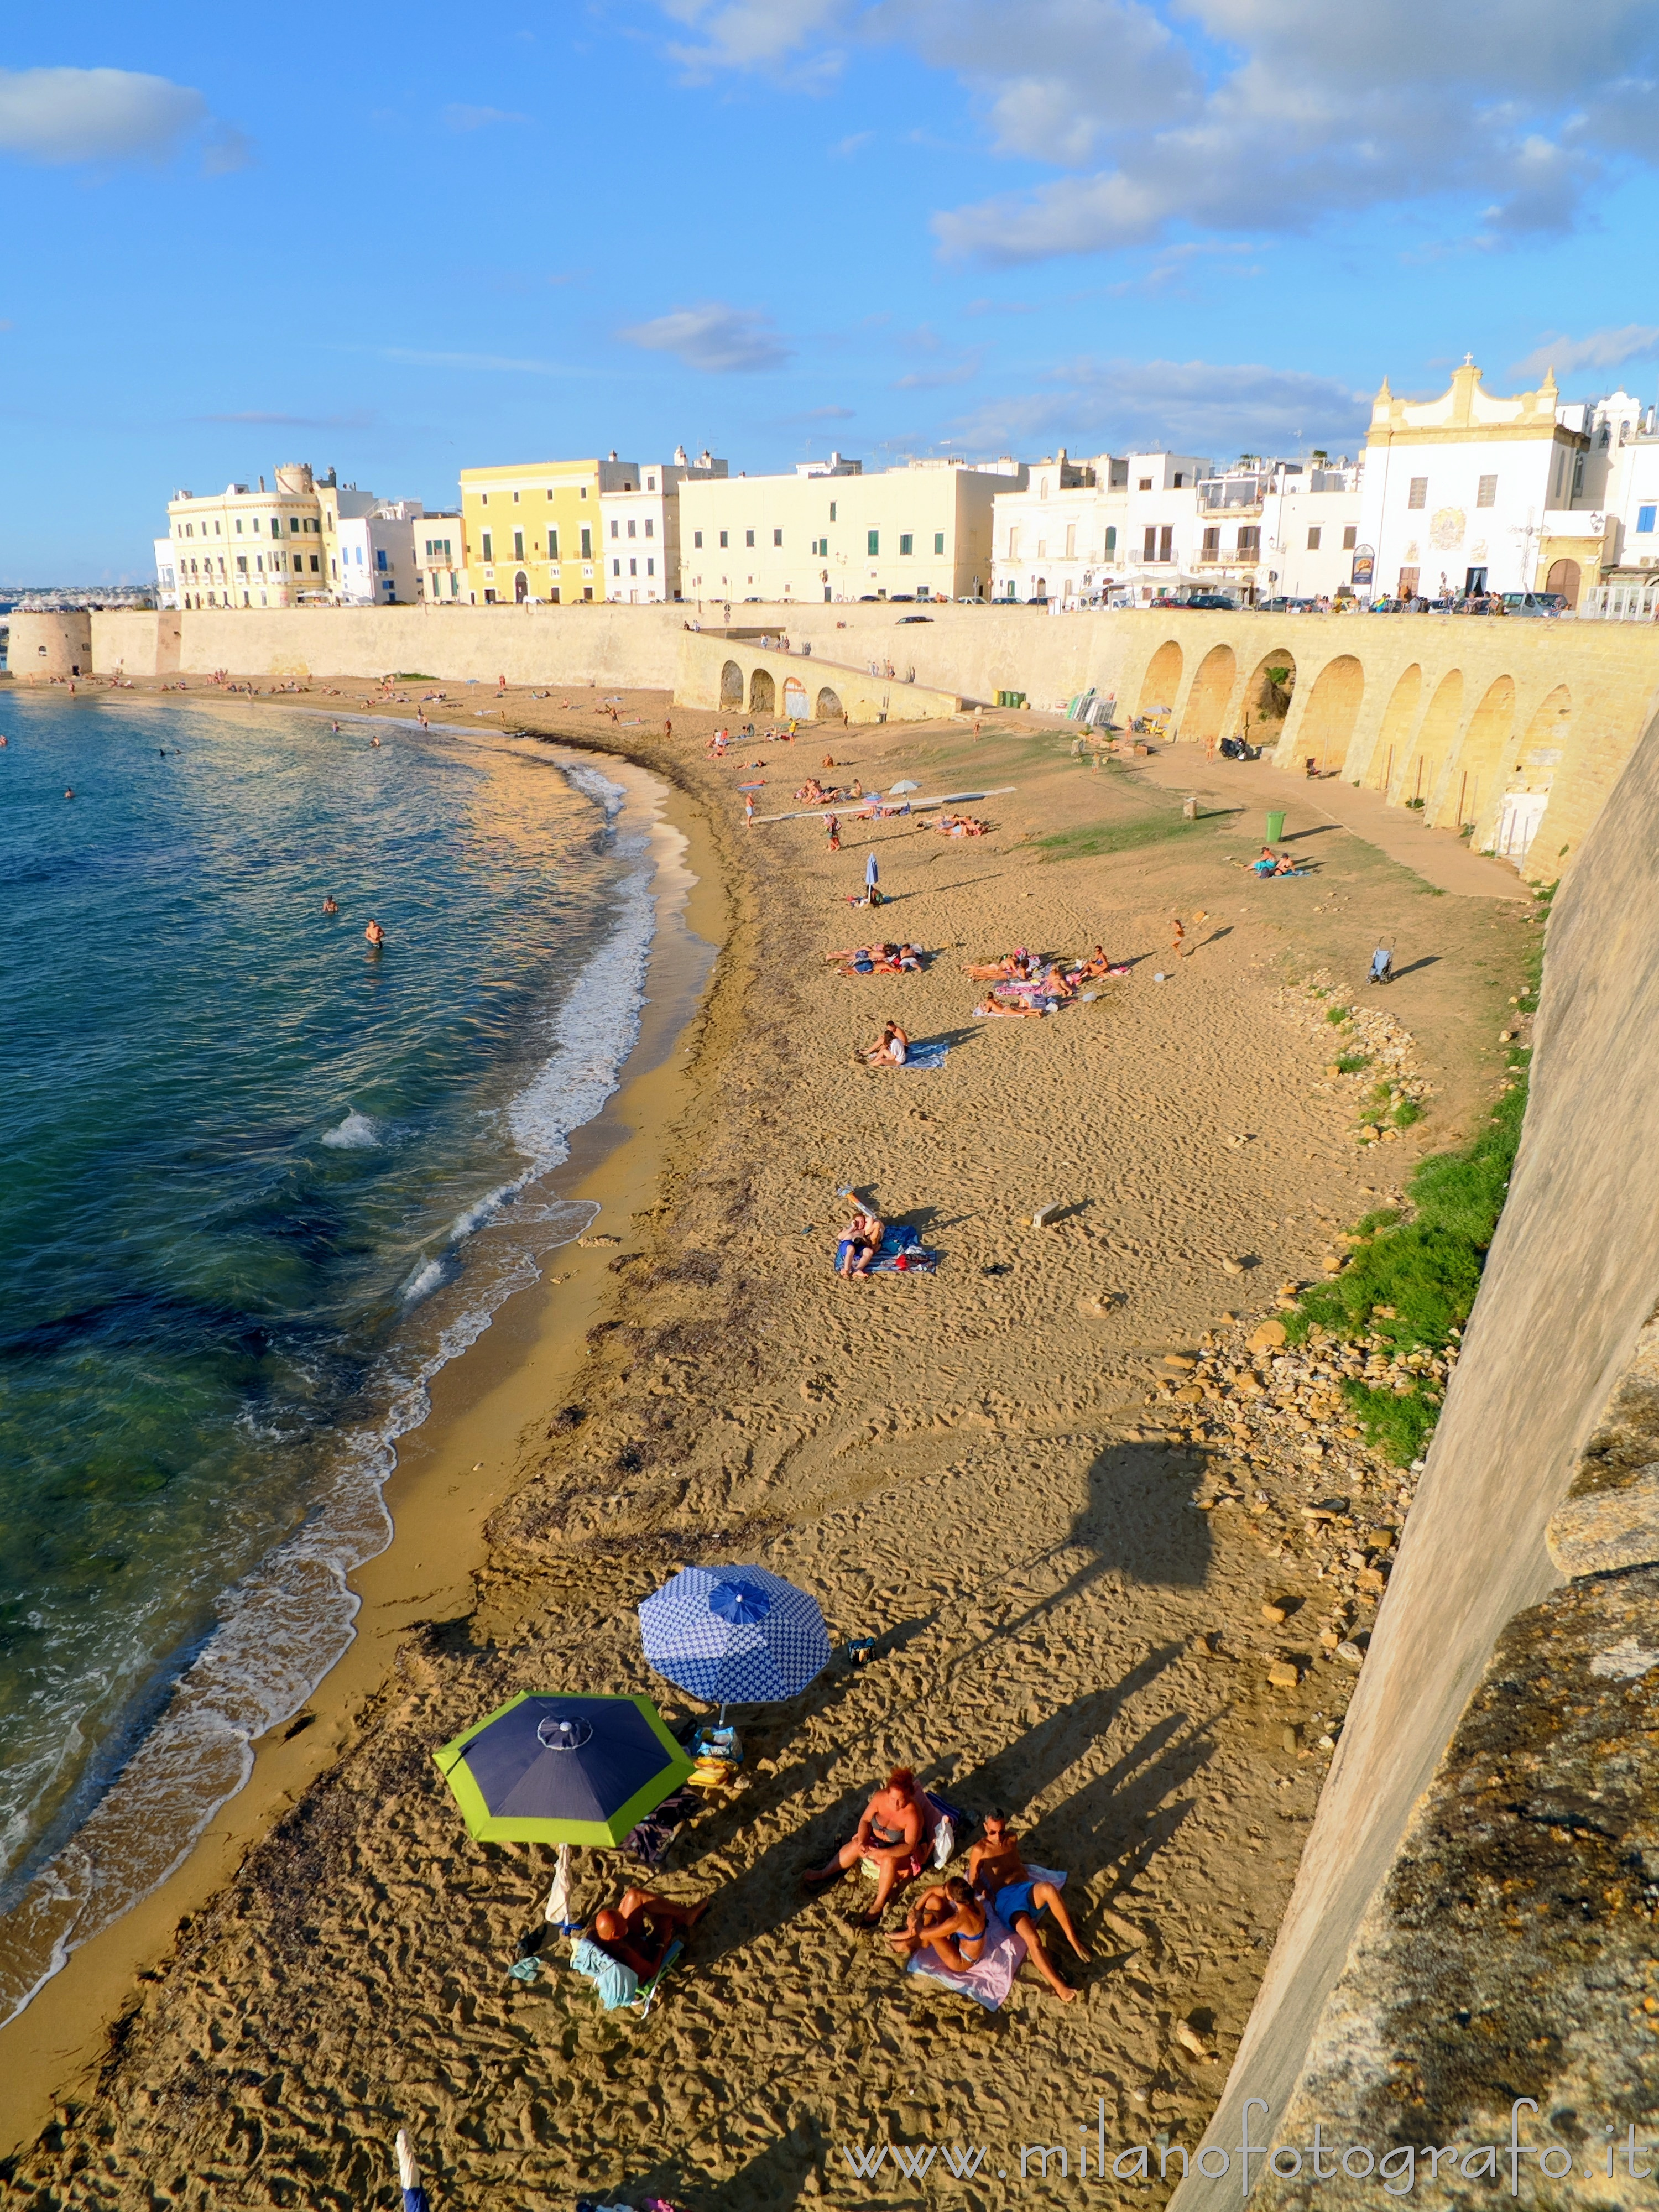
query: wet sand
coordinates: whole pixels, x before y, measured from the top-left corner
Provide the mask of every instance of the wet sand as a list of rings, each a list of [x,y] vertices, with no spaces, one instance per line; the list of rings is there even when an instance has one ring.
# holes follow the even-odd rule
[[[1399,1515],[1402,1480],[1330,1421],[1249,1431],[1219,1395],[1175,1396],[1169,1354],[1215,1366],[1425,1149],[1452,1141],[1480,1109],[1521,951],[1514,902],[1440,896],[1347,831],[1307,878],[1260,885],[1242,870],[1261,823],[1224,815],[1174,834],[1134,775],[1086,769],[1037,719],[832,732],[705,760],[707,718],[630,698],[631,727],[513,695],[507,716],[661,767],[706,822],[726,882],[726,952],[687,1050],[624,1103],[648,1135],[611,1158],[601,1230],[622,1239],[504,1311],[481,1346],[500,1372],[432,1424],[426,1469],[410,1468],[376,1625],[313,1702],[319,1721],[260,1767],[281,1781],[187,1874],[200,1909],[163,1955],[165,1909],[124,1964],[88,1961],[78,2015],[26,2014],[31,2120],[56,2052],[120,2009],[100,2071],[58,2067],[59,2118],[0,2180],[0,2204],[346,2204],[386,2189],[392,2133],[408,2126],[445,2202],[568,2208],[578,2192],[755,2209],[825,2194],[847,2203],[1006,2203],[1021,2143],[1073,2143],[1104,2100],[1107,2142],[1195,2142],[1260,1979],[1353,1676],[1316,1632],[1354,1596],[1296,1528],[1299,1504],[1340,1492],[1361,1522]],[[469,1844],[428,1752],[518,1687],[644,1690],[678,1719],[693,1709],[641,1660],[632,1607],[681,1561],[757,1559],[816,1592],[836,1638],[877,1637],[870,1668],[833,1667],[793,1705],[744,1717],[744,1786],[680,1838],[659,1886],[715,1902],[652,2019],[604,2016],[587,1986],[550,1960],[528,1987],[505,1972],[546,1890],[548,1853]],[[872,1783],[899,1760],[963,1806],[1011,1805],[1035,1861],[1060,1869],[1092,1961],[1061,1960],[1083,1996],[1063,2008],[1027,1970],[997,2014],[896,1970],[887,1945],[847,1925],[856,1884],[804,1900],[797,1875],[849,1829]],[[1411,974],[1385,998],[1433,1087],[1430,1118],[1386,1150],[1354,1144],[1355,1095],[1287,989],[1322,968],[1358,1002],[1370,945],[1388,940]],[[735,785],[764,778],[767,811],[830,751],[871,784],[1018,787],[981,807],[995,834],[958,844],[911,818],[844,827],[836,856],[814,819],[744,831]],[[1079,953],[1101,941],[1132,973],[1044,1021],[976,1021],[963,963],[1024,945]],[[914,1224],[941,1255],[937,1273],[846,1285],[830,1268],[849,1183]],[[837,2148],[887,2141],[986,2146],[975,2182],[854,2181]],[[930,949],[924,975],[842,980],[821,958],[876,927]],[[850,1064],[887,1014],[951,1048],[938,1071],[874,1074]],[[873,842],[891,903],[874,917],[848,906]],[[587,1860],[580,1901],[591,1911],[623,1869]],[[1169,957],[1177,908],[1193,957]]]

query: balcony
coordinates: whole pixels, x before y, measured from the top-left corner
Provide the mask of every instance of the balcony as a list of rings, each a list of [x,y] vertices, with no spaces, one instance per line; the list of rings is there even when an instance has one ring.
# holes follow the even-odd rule
[[[1194,556],[1195,564],[1199,568],[1253,568],[1259,564],[1261,556],[1260,548],[1200,550]]]

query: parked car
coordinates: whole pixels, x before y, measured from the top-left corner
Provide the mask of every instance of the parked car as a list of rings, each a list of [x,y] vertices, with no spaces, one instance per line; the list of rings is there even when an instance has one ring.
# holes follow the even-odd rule
[[[896,626],[921,623],[931,623],[933,618],[928,615],[911,614],[899,618]]]
[[[1183,605],[1191,610],[1237,611],[1237,603],[1225,594],[1211,592],[1193,593],[1185,602],[1162,602],[1167,605]]]
[[[1505,615],[1544,617],[1558,617],[1567,613],[1569,609],[1565,595],[1559,592],[1504,592],[1502,596]]]
[[[1257,611],[1279,613],[1290,612],[1322,612],[1317,601],[1310,598],[1279,596],[1257,603]]]

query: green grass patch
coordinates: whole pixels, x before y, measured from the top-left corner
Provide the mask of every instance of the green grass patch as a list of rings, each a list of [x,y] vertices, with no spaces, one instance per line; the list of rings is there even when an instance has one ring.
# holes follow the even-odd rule
[[[397,672],[392,680],[398,682],[434,682],[440,679],[423,672]]]
[[[1358,1223],[1350,1264],[1339,1276],[1310,1288],[1285,1319],[1291,1342],[1303,1343],[1316,1327],[1340,1340],[1372,1339],[1393,1352],[1443,1352],[1466,1322],[1478,1291],[1484,1263],[1507,1194],[1528,1095],[1526,1056],[1511,1054],[1515,1086],[1497,1097],[1487,1126],[1467,1147],[1425,1158],[1410,1179],[1410,1218],[1381,1208]],[[1342,1390],[1372,1446],[1403,1466],[1423,1455],[1439,1414],[1443,1393],[1432,1378],[1422,1377],[1401,1394],[1348,1377]],[[1409,1098],[1395,1106],[1390,1117],[1397,1127],[1408,1127],[1422,1118],[1424,1109]],[[1539,942],[1528,950],[1528,1000],[1535,1003],[1543,949]],[[1379,1083],[1370,1095],[1378,1103],[1388,1099],[1389,1086]],[[1550,891],[1538,894],[1540,907],[1547,911]]]
[[[1334,1064],[1340,1074],[1349,1075],[1359,1073],[1370,1064],[1370,1055],[1361,1053],[1350,1053],[1339,1056]]]
[[[1191,821],[1174,811],[1140,814],[1124,819],[1078,826],[1031,842],[1048,861],[1093,857],[1135,849],[1212,830],[1217,817],[1213,815]]]
[[[1351,1009],[1338,1006],[1328,1009],[1326,1018],[1328,1023],[1333,1025],[1340,1025],[1348,1021],[1351,1015]]]

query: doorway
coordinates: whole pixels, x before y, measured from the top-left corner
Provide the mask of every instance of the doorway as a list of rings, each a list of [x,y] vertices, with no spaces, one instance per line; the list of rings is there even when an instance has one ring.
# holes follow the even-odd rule
[[[1488,571],[1486,566],[1472,566],[1466,570],[1465,595],[1473,596],[1485,594],[1488,588],[1487,580]]]
[[[1571,559],[1564,558],[1556,560],[1549,568],[1546,581],[1547,592],[1562,594],[1569,608],[1577,608],[1583,575],[1580,564]]]
[[[525,572],[518,571],[514,577],[514,599],[516,604],[523,604],[527,597],[528,589],[527,578]]]

